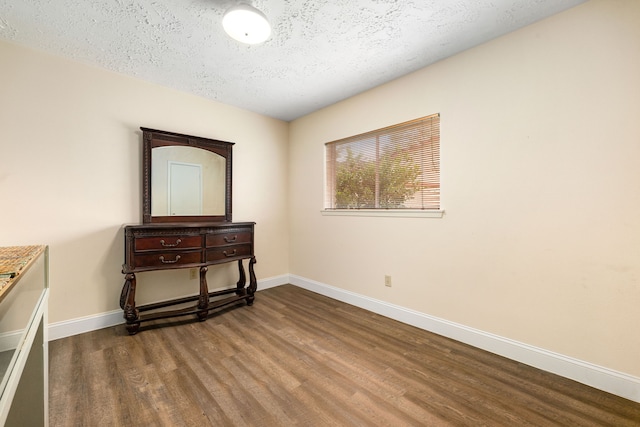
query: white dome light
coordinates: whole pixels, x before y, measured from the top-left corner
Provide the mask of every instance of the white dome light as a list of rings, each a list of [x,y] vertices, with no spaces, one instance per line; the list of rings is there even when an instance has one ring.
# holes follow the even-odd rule
[[[255,44],[262,43],[270,37],[271,33],[271,27],[265,15],[257,9],[247,4],[242,3],[228,9],[222,20],[222,24],[225,31],[232,38],[240,42],[248,44]]]

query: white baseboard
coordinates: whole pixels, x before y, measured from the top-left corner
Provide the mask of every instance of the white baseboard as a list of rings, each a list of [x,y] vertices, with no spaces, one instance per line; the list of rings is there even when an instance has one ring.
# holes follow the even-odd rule
[[[82,317],[60,322],[50,323],[48,329],[49,337],[49,341],[53,341],[59,339],[88,332],[113,326],[124,323],[123,312],[121,309],[108,312],[89,316]]]
[[[16,349],[19,345],[24,332],[22,329],[17,331],[5,332],[0,334],[0,352],[3,352]]]
[[[405,323],[473,346],[508,358],[576,381],[618,396],[640,403],[640,378],[523,343],[412,310],[297,276],[291,274],[290,283],[297,286]]]
[[[262,279],[258,281],[257,286],[257,290],[259,291],[278,286],[285,284],[290,284],[290,276],[287,274],[266,279]]]
[[[48,331],[50,341],[96,330],[117,325],[124,323],[123,312],[121,309],[108,312],[49,324]],[[258,291],[289,283],[289,274],[275,277],[264,279],[258,281]]]
[[[283,275],[258,281],[258,291],[290,283],[294,285],[405,323],[473,346],[508,358],[576,381],[618,396],[640,403],[640,378],[506,338],[405,308],[301,277],[293,275]],[[122,309],[111,312],[49,324],[49,339],[54,340],[124,323]]]

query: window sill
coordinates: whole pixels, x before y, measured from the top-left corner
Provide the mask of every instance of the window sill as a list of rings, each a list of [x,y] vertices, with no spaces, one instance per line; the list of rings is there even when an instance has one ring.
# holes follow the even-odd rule
[[[444,215],[444,210],[405,210],[397,209],[395,210],[391,209],[387,210],[383,209],[326,209],[321,211],[322,216],[343,216],[392,217],[417,218],[442,218]]]

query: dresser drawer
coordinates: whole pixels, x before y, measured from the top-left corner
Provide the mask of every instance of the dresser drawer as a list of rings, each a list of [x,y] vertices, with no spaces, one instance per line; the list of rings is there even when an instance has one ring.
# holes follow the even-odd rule
[[[206,262],[212,262],[231,259],[239,257],[246,257],[252,254],[251,248],[251,244],[242,244],[240,245],[235,245],[217,248],[213,248],[207,249],[206,256]]]
[[[163,251],[176,249],[180,250],[189,249],[200,249],[202,240],[200,235],[166,235],[164,236],[142,237],[136,237],[134,240],[134,251],[154,251],[159,250]]]
[[[239,231],[225,233],[211,234],[207,234],[206,239],[206,246],[209,248],[219,246],[223,246],[232,244],[251,243],[252,241],[252,234],[250,230],[243,230]]]
[[[191,264],[197,264],[201,262],[201,251],[189,252],[175,252],[167,251],[165,252],[159,252],[140,254],[135,254],[132,258],[133,268],[147,268],[154,267],[165,268],[174,267]]]

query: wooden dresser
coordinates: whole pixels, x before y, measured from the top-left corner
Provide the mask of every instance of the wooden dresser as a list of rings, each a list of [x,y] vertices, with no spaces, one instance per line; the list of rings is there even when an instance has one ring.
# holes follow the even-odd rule
[[[143,159],[142,224],[124,226],[125,258],[122,270],[125,280],[120,299],[128,332],[132,334],[138,333],[141,322],[177,316],[194,315],[203,322],[213,309],[240,302],[253,305],[257,284],[254,268],[256,261],[254,253],[254,222],[232,222],[232,142],[152,129],[142,127]],[[136,306],[136,274],[149,271],[179,269],[184,268],[199,268],[199,293],[193,295],[140,306]],[[206,275],[209,266],[237,261],[239,278],[237,284],[225,283],[215,289],[226,289],[209,292]],[[248,260],[249,278],[248,287],[244,266],[244,260]]]
[[[168,317],[187,315],[196,315],[199,320],[205,321],[210,310],[245,300],[248,305],[253,304],[257,283],[253,267],[256,261],[254,254],[254,222],[227,222],[193,223],[154,223],[125,226],[125,262],[122,269],[125,279],[120,299],[120,305],[123,310],[127,329],[130,334],[137,334],[141,322]],[[200,283],[198,295],[139,306],[135,303],[136,285],[136,273],[149,271],[175,269],[181,268],[199,268]],[[239,279],[235,287],[209,293],[206,277],[208,266],[237,261],[239,273]],[[247,287],[244,265],[243,260],[248,260],[249,282]],[[164,309],[179,304],[183,306],[175,309]]]

